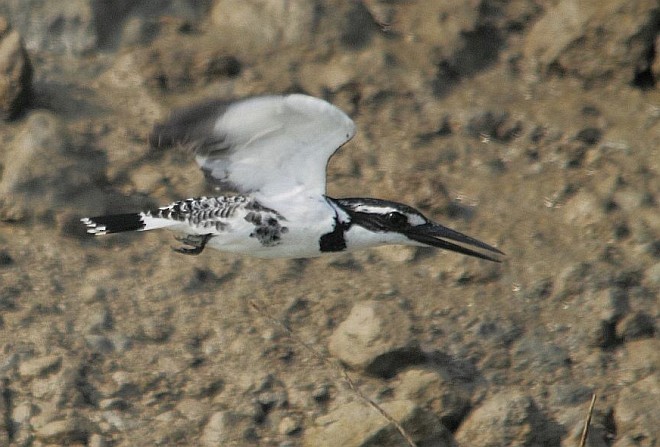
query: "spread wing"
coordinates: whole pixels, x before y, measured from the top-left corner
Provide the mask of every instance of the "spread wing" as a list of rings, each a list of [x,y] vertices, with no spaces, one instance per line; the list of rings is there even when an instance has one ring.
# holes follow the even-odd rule
[[[300,94],[285,96],[267,96],[251,98],[231,103],[215,100],[177,111],[166,121],[155,126],[150,141],[155,148],[182,144],[193,149],[197,163],[214,184],[243,193],[251,193],[266,198],[282,195],[299,194],[321,195],[325,193],[327,163],[332,154],[342,145],[352,138],[355,132],[354,123],[345,113],[324,100]]]

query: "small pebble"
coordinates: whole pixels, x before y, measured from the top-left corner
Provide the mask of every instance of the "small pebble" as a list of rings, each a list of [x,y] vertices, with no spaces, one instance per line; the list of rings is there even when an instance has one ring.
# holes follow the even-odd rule
[[[10,255],[6,250],[0,250],[0,267],[4,267],[12,265],[14,262],[13,258]]]
[[[19,373],[22,378],[32,379],[32,378],[45,376],[59,369],[62,363],[62,357],[59,355],[49,355],[32,359],[21,362],[19,368]]]
[[[637,313],[626,316],[617,323],[617,334],[626,341],[644,338],[652,338],[656,332],[656,319],[647,313],[641,312],[637,312]]]
[[[295,434],[300,431],[301,428],[300,421],[290,416],[285,416],[287,417],[282,418],[278,426],[278,432],[283,435],[287,435],[289,436]]]

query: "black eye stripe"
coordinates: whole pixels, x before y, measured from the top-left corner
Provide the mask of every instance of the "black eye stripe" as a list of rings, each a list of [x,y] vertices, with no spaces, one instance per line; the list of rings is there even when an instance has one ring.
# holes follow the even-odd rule
[[[403,214],[399,212],[390,212],[385,215],[385,219],[391,224],[396,226],[399,227],[407,226],[408,224],[408,217]]]

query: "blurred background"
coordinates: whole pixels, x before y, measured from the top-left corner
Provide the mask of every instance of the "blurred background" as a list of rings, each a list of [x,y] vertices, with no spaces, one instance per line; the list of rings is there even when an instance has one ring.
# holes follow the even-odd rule
[[[656,0],[374,0],[352,1],[330,0],[1,0],[0,11],[0,446],[74,445],[105,446],[201,445],[318,446],[407,446],[393,426],[357,396],[328,362],[341,361],[361,391],[396,419],[419,446],[576,446],[591,396],[598,393],[588,446],[660,446],[660,344],[658,337],[660,274],[660,56],[660,7]],[[329,163],[328,195],[374,197],[410,203],[434,220],[495,245],[508,254],[500,265],[437,250],[390,247],[307,260],[259,260],[207,250],[197,258],[171,252],[177,243],[167,231],[93,238],[85,233],[79,217],[112,212],[131,212],[211,193],[194,161],[184,151],[153,152],[146,143],[151,127],[173,109],[209,97],[229,98],[299,92],[324,98],[346,111],[356,122],[359,132]]]

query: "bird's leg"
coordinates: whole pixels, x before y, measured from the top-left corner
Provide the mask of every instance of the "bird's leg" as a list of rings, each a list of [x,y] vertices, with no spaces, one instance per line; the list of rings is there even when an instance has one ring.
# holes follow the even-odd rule
[[[175,239],[186,245],[193,248],[184,247],[171,247],[174,251],[182,254],[191,255],[197,255],[201,253],[212,236],[212,234],[206,234],[204,235],[197,235],[175,236]]]

